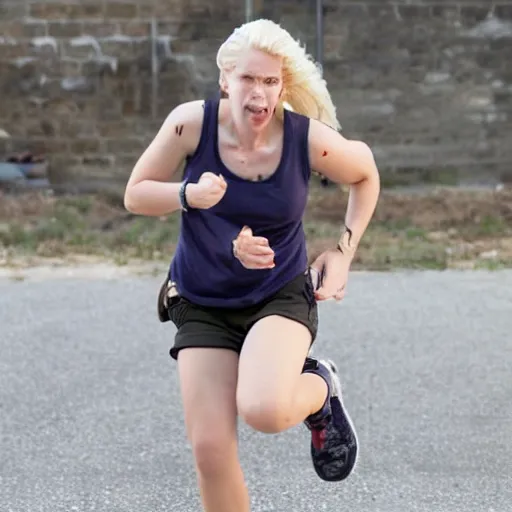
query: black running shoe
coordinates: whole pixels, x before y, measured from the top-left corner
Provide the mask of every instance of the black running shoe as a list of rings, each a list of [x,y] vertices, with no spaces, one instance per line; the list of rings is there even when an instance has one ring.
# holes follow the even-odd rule
[[[358,440],[353,424],[342,402],[341,386],[334,363],[330,361],[322,361],[307,357],[303,373],[313,373],[322,377],[328,385],[328,396],[322,410],[306,418],[305,424],[311,432],[311,454],[314,468],[318,476],[323,480],[333,482],[344,480],[350,475],[356,465],[358,453]]]

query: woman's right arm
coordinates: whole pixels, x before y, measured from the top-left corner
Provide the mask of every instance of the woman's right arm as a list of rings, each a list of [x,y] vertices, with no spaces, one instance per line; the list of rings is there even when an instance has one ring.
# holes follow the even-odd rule
[[[199,143],[204,115],[203,101],[192,101],[178,106],[172,111],[164,122],[158,133],[139,159],[133,169],[125,190],[124,201],[125,208],[132,213],[147,216],[164,216],[180,209],[179,191],[181,184],[170,182],[174,174],[187,156],[194,153]]]

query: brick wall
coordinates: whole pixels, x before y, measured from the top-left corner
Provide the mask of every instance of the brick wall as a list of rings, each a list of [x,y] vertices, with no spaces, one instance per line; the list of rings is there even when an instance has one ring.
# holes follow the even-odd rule
[[[0,0],[0,129],[9,135],[0,138],[0,155],[23,150],[46,153],[51,162],[51,181],[83,187],[123,183],[134,163],[168,113],[177,103],[215,92],[217,75],[214,56],[219,44],[244,18],[244,1],[227,0],[216,5],[208,0]],[[325,74],[339,111],[339,118],[348,137],[361,137],[373,146],[386,182],[420,179],[498,180],[507,173],[512,159],[512,2],[470,1],[340,1],[328,0],[325,5]],[[314,52],[314,2],[307,0],[256,0],[255,13],[279,21]]]

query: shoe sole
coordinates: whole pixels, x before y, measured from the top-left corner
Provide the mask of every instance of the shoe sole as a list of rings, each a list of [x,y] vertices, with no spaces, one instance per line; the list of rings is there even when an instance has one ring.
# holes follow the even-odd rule
[[[338,370],[336,365],[331,359],[318,361],[329,367],[329,368],[334,376],[331,376],[331,383],[335,391],[332,397],[336,397],[340,402],[343,413],[349,425],[355,439],[355,460],[348,474],[341,479],[330,480],[332,481],[340,481],[345,479],[353,473],[357,465],[359,457],[359,442],[356,430],[352,419],[348,413],[343,401],[343,396],[340,381],[338,377]]]

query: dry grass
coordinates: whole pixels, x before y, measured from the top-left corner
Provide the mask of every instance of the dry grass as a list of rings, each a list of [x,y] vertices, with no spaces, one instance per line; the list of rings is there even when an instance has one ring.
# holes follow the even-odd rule
[[[512,189],[492,190],[468,190],[441,188],[419,193],[408,193],[383,190],[374,217],[358,251],[354,265],[359,268],[384,269],[400,267],[413,268],[499,268],[512,266]],[[339,190],[323,191],[315,190],[311,198],[308,211],[308,218],[313,225],[338,225],[346,208],[347,195]],[[332,243],[332,237],[327,240],[315,236],[311,241],[312,252],[316,253]]]
[[[353,267],[366,269],[415,268],[498,268],[512,265],[512,189],[497,191],[469,191],[441,189],[426,193],[412,194],[383,191],[376,213],[359,249]],[[41,193],[29,193],[19,196],[0,195],[0,249],[3,254],[2,264],[9,265],[21,260],[62,259],[80,256],[109,258],[119,263],[127,263],[131,260],[169,260],[173,252],[179,228],[177,215],[158,219],[133,216],[124,210],[119,198],[95,196],[53,196]],[[314,187],[308,207],[305,223],[311,257],[335,242],[346,206],[347,195],[340,190]]]

